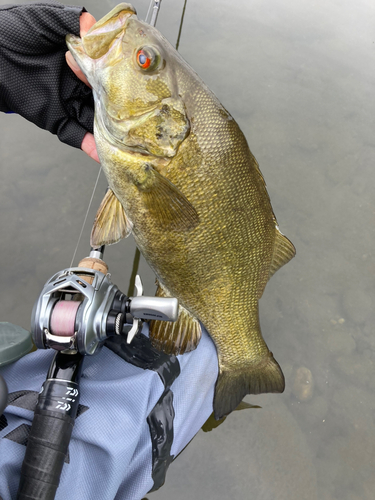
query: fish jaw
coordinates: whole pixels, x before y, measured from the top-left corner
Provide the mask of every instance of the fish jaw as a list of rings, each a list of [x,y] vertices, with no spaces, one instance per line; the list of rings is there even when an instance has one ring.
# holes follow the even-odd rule
[[[65,39],[68,48],[74,59],[86,77],[91,86],[94,88],[93,72],[94,62],[92,59],[88,57],[83,47],[81,38],[72,34],[68,34]]]
[[[83,45],[88,56],[94,59],[100,58],[107,53],[114,39],[115,38],[126,29],[127,20],[133,15],[137,14],[136,9],[130,4],[126,3],[122,3],[113,8],[109,13],[94,24],[83,38]]]
[[[132,5],[125,3],[121,3],[113,9],[105,16],[94,24],[86,34],[81,38],[72,34],[66,35],[66,43],[75,60],[94,90],[99,91],[100,85],[98,80],[95,76],[98,69],[104,64],[107,66],[110,62],[107,57],[103,62],[102,58],[115,46],[119,46],[122,38],[126,30],[127,23],[129,18],[136,15],[136,11]],[[111,53],[115,52],[112,49]]]

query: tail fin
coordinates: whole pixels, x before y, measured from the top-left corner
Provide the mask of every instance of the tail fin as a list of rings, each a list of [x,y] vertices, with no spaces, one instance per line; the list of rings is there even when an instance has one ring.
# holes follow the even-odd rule
[[[214,414],[216,421],[234,411],[246,394],[275,393],[280,393],[284,391],[285,385],[285,381],[284,376],[279,365],[273,357],[272,353],[270,352],[255,365],[250,365],[247,369],[235,370],[221,370],[218,377],[215,388],[214,403]]]

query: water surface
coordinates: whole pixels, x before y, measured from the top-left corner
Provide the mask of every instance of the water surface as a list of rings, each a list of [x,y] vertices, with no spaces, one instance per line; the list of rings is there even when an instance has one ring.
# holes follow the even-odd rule
[[[280,228],[295,244],[298,256],[272,278],[260,303],[262,333],[287,377],[285,394],[247,397],[246,400],[263,408],[233,413],[224,425],[209,434],[200,433],[170,468],[164,488],[149,495],[150,500],[171,500],[247,498],[254,500],[371,500],[375,489],[375,444],[374,411],[375,391],[374,222],[375,107],[374,103],[375,3],[368,1],[308,0],[260,1],[188,0],[180,47],[180,51],[239,123],[263,172]],[[0,319],[29,328],[31,309],[46,280],[57,271],[69,266],[99,167],[79,151],[64,145],[55,137],[14,115],[0,115],[0,225],[1,286]],[[106,259],[116,285],[126,291],[134,249],[131,237],[106,250]],[[171,42],[175,43],[184,0],[163,0],[157,27]],[[75,263],[88,253],[90,226],[107,184],[102,176]],[[99,18],[116,5],[117,1],[86,0],[86,9]],[[154,277],[143,261],[140,269],[148,293],[154,292]],[[141,19],[146,15],[148,0],[134,2]]]

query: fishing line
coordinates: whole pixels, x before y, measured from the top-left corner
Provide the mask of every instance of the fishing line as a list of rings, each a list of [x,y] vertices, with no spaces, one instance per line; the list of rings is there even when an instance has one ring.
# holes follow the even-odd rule
[[[78,240],[72,259],[71,263],[69,267],[72,267],[74,259],[76,255],[78,248],[83,232],[87,219],[88,215],[93,199],[98,183],[101,171],[101,164],[98,172],[96,180],[91,197],[86,213],[81,230]]]
[[[185,0],[184,3],[181,19],[180,24],[178,36],[176,44],[176,50],[178,50],[182,29],[184,18],[187,2],[187,0]]]

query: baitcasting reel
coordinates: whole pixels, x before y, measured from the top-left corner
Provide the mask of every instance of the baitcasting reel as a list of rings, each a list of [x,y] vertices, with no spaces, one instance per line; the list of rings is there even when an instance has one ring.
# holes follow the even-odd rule
[[[153,320],[176,321],[178,317],[178,301],[174,298],[142,297],[143,289],[140,278],[137,274],[135,285],[136,297],[128,297],[117,288],[111,281],[107,266],[101,259],[102,255],[100,251],[93,250],[88,258],[82,260],[78,267],[66,269],[55,274],[45,285],[33,308],[31,329],[36,348],[51,348],[61,351],[77,351],[83,355],[93,355],[100,349],[107,337],[114,335],[127,334],[127,341],[129,344],[142,327],[142,320]]]

